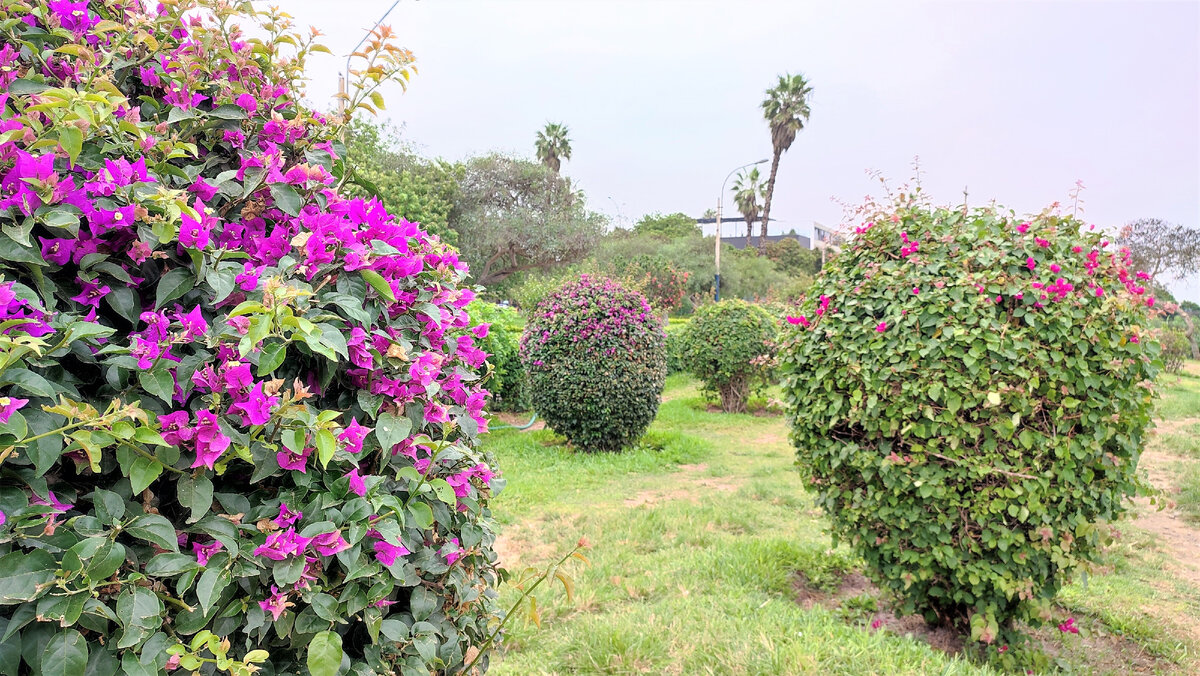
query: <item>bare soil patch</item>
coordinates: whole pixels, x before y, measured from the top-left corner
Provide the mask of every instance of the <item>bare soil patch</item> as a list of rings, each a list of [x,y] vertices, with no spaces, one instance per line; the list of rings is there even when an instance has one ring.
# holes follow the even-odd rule
[[[499,566],[514,571],[525,565],[536,565],[549,561],[555,552],[554,546],[541,536],[540,528],[535,524],[512,524],[503,527],[494,544]]]
[[[523,426],[528,423],[533,414],[529,413],[503,412],[496,412],[492,414],[492,422],[494,426],[507,425],[518,427]],[[545,428],[545,422],[539,419],[529,428],[524,431],[536,431]]]
[[[1151,534],[1170,557],[1173,569],[1190,584],[1200,588],[1200,528],[1193,527],[1183,520],[1170,497],[1178,490],[1173,481],[1172,465],[1179,462],[1193,462],[1197,461],[1150,450],[1142,454],[1141,465],[1147,472],[1147,478],[1154,487],[1164,491],[1158,499],[1161,504],[1151,504],[1148,498],[1138,498],[1134,501],[1139,507],[1137,515],[1131,522],[1134,526]]]
[[[741,486],[741,481],[732,478],[720,477],[705,477],[701,476],[708,468],[708,464],[680,464],[678,471],[668,476],[672,486],[643,491],[626,499],[624,503],[626,507],[637,507],[656,504],[672,500],[686,500],[698,504],[700,495],[712,492],[734,492]]]

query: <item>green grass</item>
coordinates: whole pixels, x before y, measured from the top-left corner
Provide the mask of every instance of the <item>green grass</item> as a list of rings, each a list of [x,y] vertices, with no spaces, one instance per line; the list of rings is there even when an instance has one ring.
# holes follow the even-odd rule
[[[497,456],[510,483],[493,504],[504,535],[502,553],[510,567],[545,566],[585,537],[591,565],[567,564],[576,581],[575,599],[568,603],[560,587],[538,593],[542,628],[517,620],[512,623],[505,650],[493,663],[494,674],[991,674],[992,669],[940,651],[917,639],[867,628],[873,598],[856,598],[838,607],[806,609],[796,602],[796,572],[803,571],[813,584],[829,586],[860,564],[845,548],[832,549],[823,518],[794,471],[785,422],[779,417],[711,413],[689,377],[671,376],[657,420],[642,447],[621,454],[574,454],[551,431],[505,431],[489,435],[488,446]],[[1188,622],[1200,616],[1200,590],[1179,582],[1171,573],[1170,561],[1148,535],[1128,526],[1124,537],[1107,553],[1100,572],[1066,587],[1060,600],[1094,635],[1115,635],[1163,672],[1187,672],[1195,647],[1187,640]],[[1130,663],[1114,649],[1066,641],[1051,630],[1060,672],[1121,674]],[[1167,387],[1160,404],[1178,419],[1200,398],[1200,378],[1187,377]],[[516,589],[501,591],[506,604],[517,599]]]

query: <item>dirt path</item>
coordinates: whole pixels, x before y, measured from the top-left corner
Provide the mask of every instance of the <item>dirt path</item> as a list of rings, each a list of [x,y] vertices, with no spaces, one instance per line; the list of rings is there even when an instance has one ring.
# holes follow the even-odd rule
[[[1173,466],[1181,462],[1200,462],[1194,459],[1186,458],[1152,449],[1148,449],[1141,458],[1141,467],[1145,469],[1150,485],[1164,492],[1157,498],[1158,504],[1151,504],[1150,498],[1139,498],[1134,501],[1138,506],[1138,514],[1132,521],[1133,525],[1155,536],[1158,543],[1169,555],[1172,567],[1189,583],[1200,588],[1200,529],[1187,523],[1177,511],[1171,496],[1177,489],[1173,481]],[[1160,433],[1166,425],[1160,423]]]

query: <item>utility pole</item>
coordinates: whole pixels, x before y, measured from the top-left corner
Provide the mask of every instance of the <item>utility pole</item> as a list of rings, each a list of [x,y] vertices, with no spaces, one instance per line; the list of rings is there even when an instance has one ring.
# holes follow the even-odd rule
[[[361,46],[382,23],[399,3],[400,0],[395,0],[387,10],[371,27],[346,58],[344,72],[339,75],[339,84],[338,88],[339,96],[339,114],[344,117],[346,113],[346,104],[348,97],[348,84],[350,72],[350,61]]]

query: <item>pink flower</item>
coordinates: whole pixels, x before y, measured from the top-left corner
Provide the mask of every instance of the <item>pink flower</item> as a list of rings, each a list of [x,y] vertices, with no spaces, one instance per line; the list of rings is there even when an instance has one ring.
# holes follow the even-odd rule
[[[285,448],[277,453],[277,463],[280,468],[290,470],[306,473],[306,462],[313,449],[311,448],[305,448],[301,454],[296,454]]]
[[[1153,307],[1155,303],[1155,298],[1153,297],[1148,297],[1146,301],[1146,305],[1149,307]]]
[[[1033,257],[1028,257],[1026,263],[1026,267],[1032,271],[1037,267],[1037,264]]]
[[[1129,341],[1136,344],[1140,342],[1139,339],[1138,335],[1134,334],[1130,336]]]
[[[211,469],[215,468],[215,463],[229,446],[231,441],[220,429],[216,415],[209,410],[201,410],[196,415],[195,437],[196,441],[196,459],[191,467],[195,468],[203,466]]]
[[[1050,247],[1050,241],[1040,238],[1035,238],[1035,241],[1039,247],[1046,248]]]
[[[457,560],[461,559],[466,552],[460,545],[458,538],[451,538],[448,542],[454,545],[455,549],[445,554],[445,556],[449,565],[453,565]]]
[[[368,428],[357,423],[356,418],[352,418],[352,422],[338,435],[338,439],[345,443],[345,450],[352,454],[356,454],[362,451],[362,442],[366,435],[371,432],[371,428]]]
[[[218,541],[214,541],[204,545],[197,543],[192,544],[193,550],[197,557],[198,561],[201,566],[207,565],[212,555],[221,550],[224,546]]]
[[[253,556],[261,556],[276,561],[281,561],[291,556],[300,556],[312,540],[298,535],[292,527],[284,531],[277,531],[268,535],[264,544],[256,548],[253,552]]]
[[[1065,622],[1058,625],[1059,632],[1068,633],[1079,634],[1079,628],[1075,624],[1075,619],[1072,617]]]
[[[36,495],[31,498],[30,503],[36,505],[51,506],[53,513],[64,513],[72,508],[74,505],[60,502],[52,491],[47,491],[47,499],[43,499]]]
[[[11,415],[19,409],[23,407],[28,403],[28,399],[24,399],[13,397],[0,397],[0,423],[8,423]]]
[[[887,328],[887,322],[881,322],[875,327],[875,331],[880,333],[884,332]]]
[[[280,396],[267,396],[263,390],[264,382],[258,382],[250,393],[247,401],[234,404],[230,407],[231,412],[241,412],[249,423],[253,425],[264,425],[271,419],[270,408],[280,403]]]
[[[1030,224],[1029,222],[1023,222],[1017,226],[1018,232],[1023,233],[1027,232],[1029,230]]]
[[[250,323],[250,318],[244,315],[242,315],[226,320],[226,324],[234,328],[239,335],[245,335],[248,331]]]
[[[293,604],[287,601],[287,594],[281,594],[276,585],[272,585],[271,588],[272,595],[266,600],[260,601],[259,604],[263,611],[271,614],[274,621],[278,621],[279,617]]]
[[[803,326],[807,328],[810,326],[810,323],[804,315],[797,317],[788,316],[786,319],[787,322],[794,325],[798,324]]]
[[[1061,271],[1061,267],[1057,264],[1051,264],[1050,269],[1052,273],[1057,273]]]
[[[347,549],[350,547],[349,543],[344,539],[339,531],[333,531],[333,532],[321,534],[314,537],[311,543],[315,551],[322,556],[331,556]]]
[[[918,295],[920,293],[920,289],[918,287],[914,287],[912,290],[912,292],[914,295]]]
[[[386,566],[390,566],[394,564],[397,558],[412,553],[402,545],[394,545],[381,538],[373,544],[376,559]]]
[[[880,628],[882,624],[882,620],[879,618],[874,619],[871,624],[871,629],[876,630]]]
[[[344,475],[349,481],[349,487],[352,492],[361,497],[366,496],[367,488],[363,478],[359,473],[359,467],[354,467],[351,471]]]
[[[277,517],[272,519],[273,523],[281,528],[290,527],[303,517],[303,512],[290,510],[287,504],[281,502]]]
[[[201,307],[198,305],[188,312],[183,314],[181,306],[177,311],[175,319],[182,324],[186,332],[186,341],[195,341],[203,337],[208,332],[209,326],[204,319],[201,311]]]

